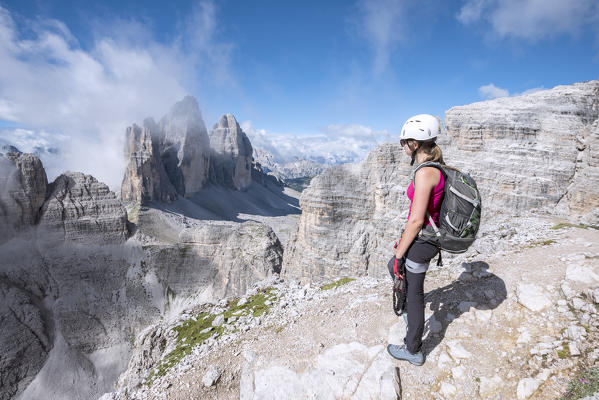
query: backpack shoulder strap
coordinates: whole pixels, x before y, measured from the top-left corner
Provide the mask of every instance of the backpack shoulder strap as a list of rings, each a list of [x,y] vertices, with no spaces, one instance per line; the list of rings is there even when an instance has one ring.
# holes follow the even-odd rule
[[[446,177],[446,174],[444,170],[442,165],[439,163],[431,161],[427,161],[419,165],[413,170],[411,178],[414,188],[415,186],[415,175],[419,169],[423,168],[424,167],[433,167],[439,169],[442,174]]]

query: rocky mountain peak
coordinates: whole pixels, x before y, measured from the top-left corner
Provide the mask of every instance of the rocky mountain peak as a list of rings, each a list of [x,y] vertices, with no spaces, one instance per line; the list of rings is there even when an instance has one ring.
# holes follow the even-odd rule
[[[251,156],[253,151],[252,146],[247,136],[243,131],[235,118],[232,114],[224,114],[219,118],[219,122],[213,126],[213,128],[210,133],[210,144],[213,150],[218,153],[229,153],[233,155],[247,156]]]
[[[77,172],[65,172],[48,186],[48,197],[42,208],[40,227],[48,234],[56,233],[64,239],[84,243],[123,243],[127,238],[129,233],[127,226],[127,212],[115,195],[106,184],[99,182],[92,176]]]
[[[251,184],[252,178],[252,146],[248,138],[239,125],[235,118],[232,114],[224,114],[219,118],[219,122],[215,124],[209,135],[210,139],[210,143],[213,153],[212,171],[211,176],[214,182],[232,185],[235,189],[242,190],[246,188]]]
[[[188,95],[182,100],[174,104],[170,111],[161,119],[160,124],[164,131],[166,140],[175,140],[177,137],[183,139],[186,135],[203,136],[206,130],[199,106],[195,98]]]
[[[15,146],[4,146],[3,150],[8,152],[4,155],[0,154],[0,243],[11,237],[12,233],[24,230],[38,222],[39,218],[39,213],[46,197],[47,177],[41,162],[36,155],[20,152]]]
[[[238,124],[235,118],[232,114],[226,113],[228,114],[223,114],[219,119],[218,123],[213,126],[213,131],[214,129],[223,128],[234,128],[238,127]]]
[[[143,203],[154,200],[164,202],[172,202],[178,195],[189,197],[203,189],[209,181],[214,184],[226,186],[236,190],[245,190],[251,185],[253,177],[258,183],[264,182],[263,173],[254,166],[252,157],[253,149],[250,141],[233,115],[228,113],[222,115],[208,134],[196,100],[191,96],[187,96],[172,107],[168,114],[163,117],[158,124],[151,117],[144,120],[142,128],[134,124],[126,130],[125,156],[129,159],[121,189],[121,199]]]
[[[22,154],[22,152],[17,148],[11,145],[3,145],[1,150],[7,153],[15,153]]]

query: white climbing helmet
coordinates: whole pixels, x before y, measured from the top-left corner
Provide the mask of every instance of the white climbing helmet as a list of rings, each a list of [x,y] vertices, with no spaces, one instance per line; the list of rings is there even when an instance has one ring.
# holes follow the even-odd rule
[[[408,119],[404,124],[401,131],[400,139],[414,139],[420,141],[426,141],[435,140],[441,132],[441,123],[439,118],[435,116],[427,114],[419,114]]]

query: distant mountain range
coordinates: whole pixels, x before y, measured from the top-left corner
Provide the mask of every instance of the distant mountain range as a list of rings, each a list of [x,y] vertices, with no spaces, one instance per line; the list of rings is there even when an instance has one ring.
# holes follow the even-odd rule
[[[348,163],[358,162],[364,159],[369,152],[382,142],[394,140],[386,131],[374,131],[370,128],[358,125],[331,126],[326,128],[323,133],[310,135],[290,135],[269,133],[254,128],[247,122],[240,125],[252,143],[254,160],[261,164],[263,170],[272,174],[286,181],[303,178],[312,177],[321,173],[328,167]]]

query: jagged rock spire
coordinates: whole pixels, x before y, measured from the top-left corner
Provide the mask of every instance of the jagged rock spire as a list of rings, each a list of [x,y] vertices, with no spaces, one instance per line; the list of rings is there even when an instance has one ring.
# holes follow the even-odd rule
[[[220,117],[219,122],[215,124],[210,134],[210,145],[213,151],[212,162],[211,179],[217,183],[232,185],[235,189],[242,190],[246,188],[251,184],[252,178],[252,156],[253,150],[250,141],[239,125],[235,118],[232,114],[225,114]]]

